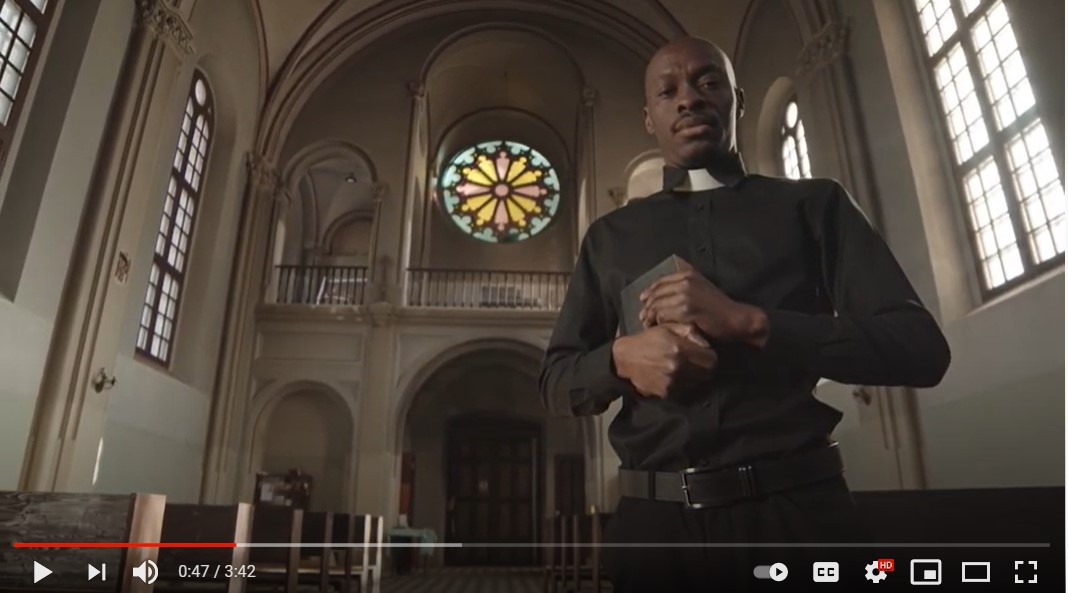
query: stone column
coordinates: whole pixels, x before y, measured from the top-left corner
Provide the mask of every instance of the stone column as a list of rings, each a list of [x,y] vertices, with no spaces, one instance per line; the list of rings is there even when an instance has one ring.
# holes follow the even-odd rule
[[[597,202],[598,196],[596,158],[596,148],[595,111],[598,95],[597,89],[585,87],[582,91],[578,122],[578,134],[579,144],[576,161],[575,184],[578,195],[578,205],[575,242],[577,255],[577,247],[589,226],[597,218],[598,212]]]
[[[108,407],[108,387],[113,376],[128,299],[143,297],[143,287],[131,287],[125,280],[143,230],[155,228],[145,224],[147,206],[166,189],[159,181],[159,150],[174,151],[169,141],[177,136],[176,119],[169,109],[184,60],[194,53],[192,32],[181,16],[162,0],[138,0],[137,20],[130,42],[86,204],[52,338],[19,487],[28,490],[90,491]]]
[[[391,302],[402,304],[406,298],[408,283],[408,268],[423,265],[426,206],[430,156],[428,154],[429,137],[427,91],[425,83],[418,81],[408,83],[412,104],[409,143],[408,169],[405,173],[405,190],[397,224],[401,225],[400,244],[395,246],[398,256],[395,278],[397,278],[397,294],[389,294]],[[376,237],[377,244],[381,237]]]
[[[224,502],[247,499],[252,485],[246,485],[242,454],[245,435],[254,419],[247,418],[246,413],[255,388],[251,374],[255,351],[255,308],[261,300],[262,284],[270,258],[268,247],[280,201],[285,202],[285,190],[275,164],[261,154],[250,152],[247,157],[247,180],[243,198],[244,204],[228,306],[228,310],[214,392],[206,446],[201,495],[202,502]]]

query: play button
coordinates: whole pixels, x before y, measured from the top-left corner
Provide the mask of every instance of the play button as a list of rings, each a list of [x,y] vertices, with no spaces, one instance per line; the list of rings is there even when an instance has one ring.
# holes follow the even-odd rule
[[[35,584],[48,576],[52,574],[52,571],[46,567],[35,561],[34,562],[34,582]]]
[[[788,569],[786,565],[781,563],[776,563],[770,566],[769,577],[776,582],[782,582],[788,577]]]

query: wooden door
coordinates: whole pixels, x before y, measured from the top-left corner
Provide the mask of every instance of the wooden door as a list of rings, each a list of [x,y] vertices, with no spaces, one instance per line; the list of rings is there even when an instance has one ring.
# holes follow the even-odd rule
[[[474,417],[452,423],[449,431],[446,524],[446,541],[452,542],[488,544],[508,544],[500,547],[480,546],[446,549],[446,563],[450,565],[513,566],[537,564],[537,548],[521,546],[538,542],[536,517],[540,515],[538,491],[538,454],[540,429],[537,424],[497,417]]]

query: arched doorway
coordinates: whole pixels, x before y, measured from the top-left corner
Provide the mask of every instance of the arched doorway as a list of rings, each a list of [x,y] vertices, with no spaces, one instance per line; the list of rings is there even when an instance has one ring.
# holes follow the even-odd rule
[[[349,411],[336,395],[310,385],[305,388],[298,388],[281,397],[266,410],[257,424],[252,452],[252,473],[282,474],[295,470],[312,477],[309,510],[343,512],[351,506],[348,500],[348,469],[351,449],[352,422]]]
[[[416,391],[404,420],[402,451],[401,514],[406,514],[412,527],[433,529],[443,541],[473,544],[533,544],[541,541],[542,518],[556,513],[558,499],[584,499],[584,473],[571,471],[562,477],[568,483],[560,484],[555,469],[557,457],[583,458],[582,422],[572,417],[549,417],[542,405],[537,391],[538,351],[489,343],[483,348],[457,347],[461,352],[434,370]],[[535,547],[473,546],[437,550],[432,565],[534,565],[540,560]]]

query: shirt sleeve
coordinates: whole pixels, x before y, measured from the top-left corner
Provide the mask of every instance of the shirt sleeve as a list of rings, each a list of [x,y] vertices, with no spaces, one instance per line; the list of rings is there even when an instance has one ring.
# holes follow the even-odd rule
[[[598,279],[588,231],[585,238],[544,358],[539,377],[539,389],[543,403],[550,412],[567,415],[592,415],[604,412],[613,400],[632,388],[630,383],[616,374],[612,360],[612,345],[618,326],[618,316],[612,303],[603,297]]]
[[[878,235],[844,188],[833,182],[828,196],[807,200],[804,205],[804,215],[816,238],[824,284],[837,314],[808,314],[783,310],[768,310],[769,331],[764,349],[764,356],[785,365],[800,364],[807,371],[824,378],[848,384],[930,387],[940,383],[950,363],[950,350],[942,332],[932,315],[923,306],[914,289],[883,239]]]

